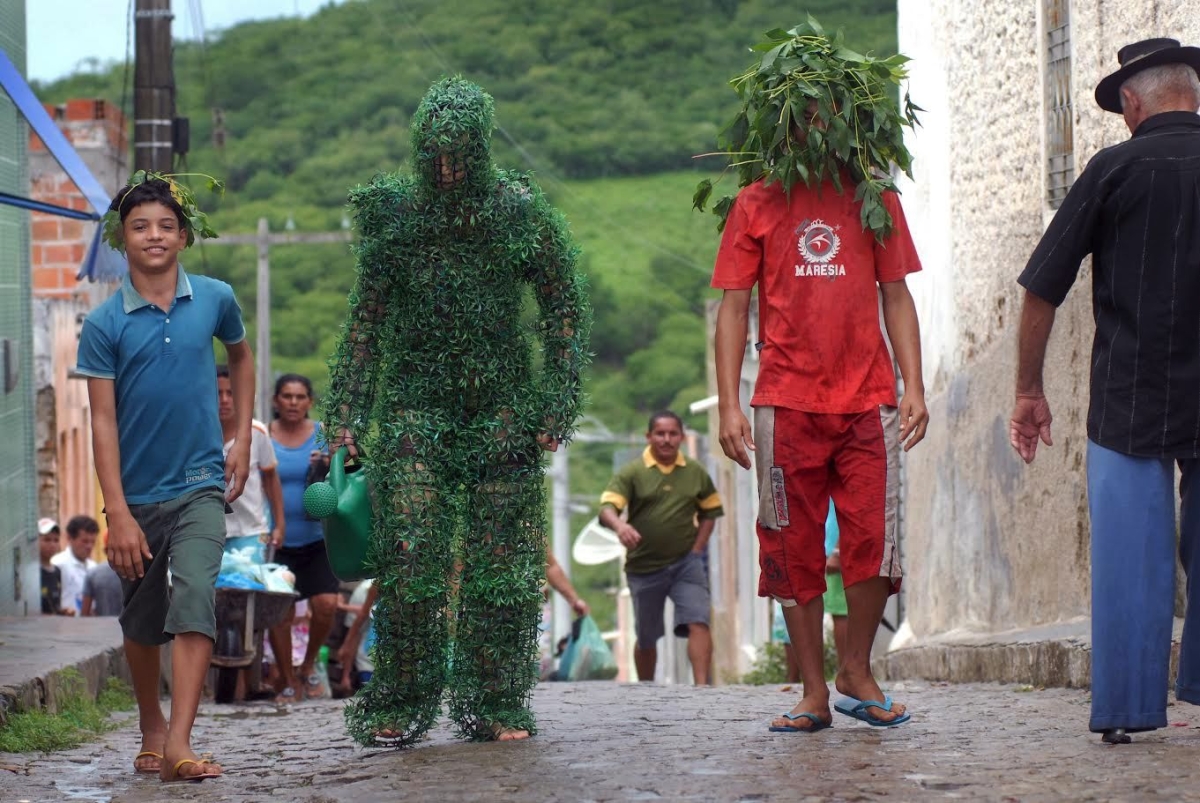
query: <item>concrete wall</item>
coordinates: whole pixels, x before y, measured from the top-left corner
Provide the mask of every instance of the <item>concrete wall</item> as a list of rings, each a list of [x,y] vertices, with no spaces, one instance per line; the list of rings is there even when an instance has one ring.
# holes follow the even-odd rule
[[[1089,265],[1059,313],[1046,365],[1047,391],[1054,414],[1054,447],[1041,449],[1033,466],[1025,467],[1008,446],[1007,424],[1012,402],[1017,318],[1023,292],[1015,281],[1050,217],[1045,195],[1042,0],[899,0],[899,50],[912,56],[910,88],[914,102],[928,110],[910,143],[916,162],[915,181],[903,186],[905,208],[925,266],[925,274],[911,283],[921,319],[927,395],[932,417],[928,438],[906,458],[905,597],[907,621],[916,643],[958,633],[995,633],[1075,619],[1088,615],[1089,562],[1084,460],[1088,370],[1092,333]],[[1192,3],[1143,0],[1082,0],[1070,3],[1074,151],[1077,175],[1097,150],[1129,137],[1120,119],[1097,108],[1091,95],[1097,80],[1117,67],[1116,52],[1123,44],[1153,36],[1172,36],[1190,44],[1200,41],[1200,23]]]

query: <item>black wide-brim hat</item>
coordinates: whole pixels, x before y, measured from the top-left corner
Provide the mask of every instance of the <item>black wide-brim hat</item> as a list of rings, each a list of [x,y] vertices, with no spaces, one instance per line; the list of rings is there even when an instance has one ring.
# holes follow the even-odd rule
[[[1178,40],[1167,38],[1154,38],[1127,45],[1118,51],[1118,60],[1121,65],[1120,69],[1101,80],[1095,90],[1095,99],[1099,106],[1106,111],[1122,114],[1120,86],[1132,76],[1146,69],[1169,64],[1187,64],[1200,74],[1200,48],[1182,46]]]

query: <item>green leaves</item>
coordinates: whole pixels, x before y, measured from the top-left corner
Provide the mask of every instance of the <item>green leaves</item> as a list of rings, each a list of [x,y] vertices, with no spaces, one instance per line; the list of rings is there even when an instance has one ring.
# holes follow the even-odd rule
[[[906,94],[902,110],[893,99],[893,90],[906,76],[906,57],[897,55],[881,60],[845,47],[840,31],[831,38],[812,17],[790,30],[772,29],[750,50],[761,54],[754,66],[729,81],[743,104],[718,139],[718,146],[737,172],[739,189],[763,178],[767,183],[780,182],[787,192],[800,180],[808,187],[829,180],[840,194],[844,176],[856,184],[856,198],[862,202],[861,223],[881,241],[891,234],[893,221],[883,204],[883,191],[896,189],[890,176],[895,168],[911,176],[911,157],[904,144],[904,129],[916,126],[919,109]],[[703,211],[712,196],[713,182],[706,180],[699,185],[693,198],[693,208]],[[721,229],[733,199],[727,196],[714,205]]]
[[[713,187],[712,181],[708,179],[704,179],[698,185],[693,197],[693,208],[700,211],[703,211],[708,200],[711,195]]]
[[[224,195],[225,186],[222,181],[206,174],[196,173],[165,174],[139,169],[132,174],[127,185],[130,189],[149,181],[161,181],[168,184],[172,195],[183,211],[185,227],[187,231],[187,247],[193,245],[196,238],[211,239],[219,237],[208,217],[201,209],[191,188],[175,179],[194,177],[205,178],[207,189],[220,197]],[[116,250],[124,252],[121,215],[118,210],[111,209],[102,216],[104,241]],[[121,208],[124,208],[126,196],[122,196]]]

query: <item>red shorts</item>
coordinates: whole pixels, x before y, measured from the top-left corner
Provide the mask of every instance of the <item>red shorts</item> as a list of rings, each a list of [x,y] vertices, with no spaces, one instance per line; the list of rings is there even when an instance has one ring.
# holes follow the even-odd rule
[[[899,477],[899,437],[897,408],[889,407],[856,414],[815,414],[782,408],[762,407],[754,411],[754,432],[760,501],[757,528],[761,574],[758,595],[805,604],[825,593],[825,524],[832,497],[840,530],[839,548],[845,587],[881,575],[891,579],[892,593],[899,592],[902,574],[896,542]]]

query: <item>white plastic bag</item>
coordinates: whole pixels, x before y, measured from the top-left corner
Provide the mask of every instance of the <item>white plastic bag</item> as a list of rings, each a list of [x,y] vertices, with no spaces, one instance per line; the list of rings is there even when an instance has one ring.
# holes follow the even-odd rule
[[[260,580],[268,591],[273,592],[294,593],[295,575],[285,566],[280,564],[269,563],[256,566]]]

